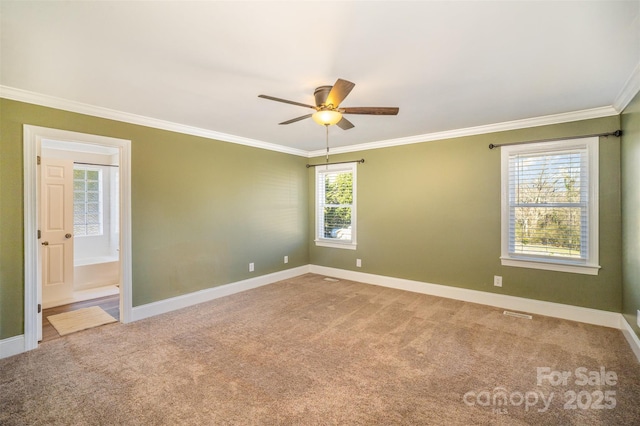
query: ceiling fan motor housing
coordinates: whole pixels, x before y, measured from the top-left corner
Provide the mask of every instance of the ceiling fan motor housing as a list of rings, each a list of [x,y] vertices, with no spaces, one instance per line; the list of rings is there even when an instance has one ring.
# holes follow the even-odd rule
[[[314,94],[316,106],[319,107],[323,106],[326,102],[328,96],[333,86],[320,86],[315,89]]]

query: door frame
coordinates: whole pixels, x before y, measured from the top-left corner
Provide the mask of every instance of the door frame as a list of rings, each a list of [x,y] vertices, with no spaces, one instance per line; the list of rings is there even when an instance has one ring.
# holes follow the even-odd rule
[[[24,194],[24,345],[25,352],[38,347],[38,291],[42,284],[41,260],[37,232],[39,228],[39,169],[36,157],[40,155],[42,140],[48,139],[114,147],[119,148],[120,194],[120,252],[121,272],[120,301],[120,322],[127,323],[132,321],[132,267],[131,224],[131,141],[127,140],[50,128],[28,125],[24,124],[23,130]]]

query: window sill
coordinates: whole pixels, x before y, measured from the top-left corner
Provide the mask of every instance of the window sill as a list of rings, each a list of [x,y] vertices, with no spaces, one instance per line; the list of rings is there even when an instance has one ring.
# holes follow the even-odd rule
[[[315,240],[315,242],[316,246],[325,247],[344,249],[352,250],[356,250],[356,245],[355,243],[347,242],[342,242],[322,240]]]
[[[548,261],[542,261],[527,259],[518,259],[505,257],[501,257],[501,262],[502,266],[508,266],[555,271],[591,275],[598,275],[599,271],[601,267],[597,265],[585,265],[571,264]]]

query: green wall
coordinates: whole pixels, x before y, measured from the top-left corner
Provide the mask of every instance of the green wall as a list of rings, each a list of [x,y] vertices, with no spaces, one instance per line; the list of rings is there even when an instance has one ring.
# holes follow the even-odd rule
[[[622,312],[624,317],[640,337],[640,329],[637,325],[637,311],[640,307],[640,93],[636,96],[623,112],[621,119],[623,132],[622,143],[622,213],[623,235],[622,243],[623,251],[623,299]]]
[[[608,132],[620,129],[619,116],[605,118],[372,150],[331,156],[331,161],[344,161],[364,158],[366,163],[358,165],[357,180],[357,251],[314,246],[313,200],[310,196],[309,240],[311,264],[362,272],[567,304],[616,312],[621,311],[621,237],[620,214],[620,140],[614,137],[600,139],[600,273],[596,276],[500,266],[500,149],[488,150],[489,143],[505,143]],[[503,288],[493,287],[493,275],[503,276]],[[309,171],[309,193],[313,194],[313,171]],[[356,268],[356,258],[362,259],[362,268]]]
[[[312,264],[619,312],[624,311],[630,322],[640,301],[637,269],[640,262],[625,261],[625,280],[623,309],[620,162],[621,143],[616,137],[600,139],[600,272],[598,276],[583,275],[500,266],[500,150],[488,150],[488,143],[504,143],[615,131],[620,127],[620,116],[336,155],[332,155],[332,161],[365,158],[367,162],[358,166],[358,247],[356,251],[317,247],[313,243],[314,213],[314,170],[303,167],[309,160],[300,157],[1,99],[0,104],[0,340],[23,333],[23,296],[22,124],[29,124],[132,140],[133,302],[135,306],[297,266]],[[638,99],[623,114],[625,162],[635,153],[640,157]],[[625,187],[625,214],[631,218],[640,201],[629,194],[639,186]],[[640,173],[623,164],[626,182],[637,182]],[[625,238],[625,246],[638,252],[639,239]],[[494,274],[503,276],[503,288],[492,286]],[[248,262],[256,262],[256,273],[248,273]],[[362,258],[363,268],[355,268],[355,258]],[[282,256],[289,255],[290,263],[284,266]]]
[[[133,306],[140,305],[309,263],[308,244],[308,200],[306,158],[52,109],[0,98],[0,340],[23,333],[24,278],[23,263],[23,124],[28,124],[132,140],[132,216]],[[255,273],[248,272],[248,262],[255,262]],[[289,264],[282,263],[284,255],[289,255]]]

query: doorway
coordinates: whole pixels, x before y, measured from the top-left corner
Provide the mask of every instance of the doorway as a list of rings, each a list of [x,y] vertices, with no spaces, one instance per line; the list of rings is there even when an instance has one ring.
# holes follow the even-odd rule
[[[35,349],[42,336],[42,309],[119,293],[119,321],[127,322],[131,321],[131,262],[130,141],[100,136],[25,125],[24,131],[25,247],[25,350]],[[53,186],[52,194],[48,193],[44,165],[54,163],[54,177],[66,167],[69,189],[66,203],[55,200],[59,186]],[[48,220],[55,217],[40,214],[48,202],[53,202],[58,213],[65,204],[69,213],[60,215],[57,226],[67,228],[58,234],[49,233]],[[56,238],[58,249],[48,252],[49,244]],[[48,285],[52,292],[43,295],[43,285]],[[67,224],[61,226],[61,217],[67,217]],[[66,274],[58,273],[66,266]]]
[[[120,193],[119,188],[119,149],[115,147],[57,140],[43,139],[41,143],[39,172],[40,178],[39,205],[42,269],[42,308],[43,312],[42,329],[38,336],[39,341],[45,341],[55,333],[47,319],[48,315],[69,312],[86,307],[101,305],[90,301],[107,297],[110,305],[119,300],[120,277],[119,218]]]

